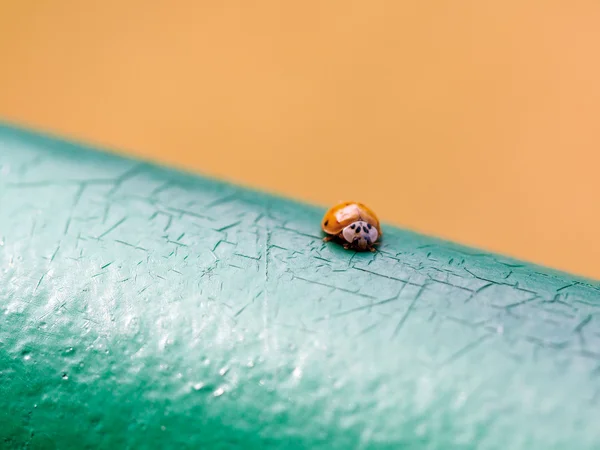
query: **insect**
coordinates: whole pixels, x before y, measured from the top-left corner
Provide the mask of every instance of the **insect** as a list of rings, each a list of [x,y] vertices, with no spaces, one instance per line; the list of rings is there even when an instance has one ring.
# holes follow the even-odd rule
[[[322,230],[329,235],[323,239],[327,242],[336,238],[343,242],[344,248],[358,250],[362,251],[366,250],[375,251],[374,245],[378,244],[378,240],[382,235],[379,220],[373,211],[364,204],[356,202],[342,202],[329,209],[325,214],[322,220]]]

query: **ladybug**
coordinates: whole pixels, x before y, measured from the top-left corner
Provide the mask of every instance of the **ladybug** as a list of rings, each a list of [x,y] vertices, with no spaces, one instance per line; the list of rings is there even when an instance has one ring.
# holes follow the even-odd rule
[[[329,209],[325,214],[322,221],[322,230],[329,235],[323,239],[326,242],[337,238],[343,242],[344,248],[358,250],[362,251],[366,250],[375,251],[374,246],[382,235],[379,220],[373,211],[364,204],[356,202],[342,202]]]

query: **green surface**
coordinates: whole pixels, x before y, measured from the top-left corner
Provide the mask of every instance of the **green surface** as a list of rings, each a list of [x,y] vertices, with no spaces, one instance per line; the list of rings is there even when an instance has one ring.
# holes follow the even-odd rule
[[[595,283],[389,227],[379,253],[356,254],[321,240],[320,223],[323,210],[209,180],[81,148],[76,145],[0,126],[0,442],[2,448],[187,448],[460,449],[600,449],[599,369],[600,365],[600,286]]]

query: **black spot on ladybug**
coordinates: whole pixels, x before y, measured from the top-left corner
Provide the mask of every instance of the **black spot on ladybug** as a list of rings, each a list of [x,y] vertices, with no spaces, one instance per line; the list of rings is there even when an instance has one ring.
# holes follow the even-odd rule
[[[350,228],[353,229],[355,229],[356,225],[354,224],[352,224]]]
[[[324,223],[325,227],[326,226],[328,225],[328,221],[327,219]]]
[[[358,233],[360,233],[361,229],[361,227],[359,226],[357,227],[355,232]]]
[[[367,225],[367,226],[369,230],[372,229],[372,225],[370,224]]]

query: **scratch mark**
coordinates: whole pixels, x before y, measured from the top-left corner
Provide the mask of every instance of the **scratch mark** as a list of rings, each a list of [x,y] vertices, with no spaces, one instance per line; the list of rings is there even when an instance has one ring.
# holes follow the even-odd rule
[[[463,270],[470,274],[472,277],[485,281],[492,281],[487,279],[481,278],[481,277],[477,275],[473,272],[465,267],[463,267]]]
[[[590,314],[589,314],[574,328],[574,332],[579,333],[580,333],[585,326],[590,323],[592,319],[592,315]]]
[[[519,287],[519,283],[518,282],[513,285],[512,285],[509,283],[499,283],[497,284],[501,284],[514,287],[518,291],[537,295],[537,292],[529,289]]]
[[[290,249],[283,247],[280,246],[275,244],[272,244],[271,247],[274,248],[286,251],[290,251]]]
[[[464,303],[468,303],[469,302],[479,294],[486,289],[494,285],[494,283],[489,283],[479,288],[472,293],[470,297],[465,300]]]
[[[557,293],[553,298],[552,300],[545,300],[541,302],[544,303],[557,303],[567,307],[576,312],[577,308],[566,302],[560,299],[561,294]]]
[[[51,256],[50,261],[50,262],[54,261],[55,257],[56,257],[58,252],[59,252],[60,246],[57,246],[57,247]]]
[[[127,217],[124,217],[114,224],[103,233],[99,236],[98,235],[97,239],[101,239],[117,228],[121,225],[126,221]]]
[[[101,269],[102,270],[110,266],[114,261],[113,261],[111,262],[110,262],[102,266]]]
[[[171,226],[173,217],[169,214],[168,216],[167,223],[163,229],[163,232],[166,232]]]
[[[372,271],[354,266],[352,266],[353,269],[367,273],[371,274],[372,275],[381,277],[396,281],[415,286],[419,287],[423,285],[421,285],[417,283],[412,282],[409,280],[405,280],[400,278],[382,274]]]
[[[563,290],[571,287],[575,285],[574,283],[569,283],[571,284],[568,284],[557,289],[556,292],[559,292]]]
[[[442,317],[453,322],[459,323],[463,325],[467,326],[471,328],[478,328],[487,322],[487,320],[486,319],[474,322],[471,322],[462,318],[447,315],[443,315]],[[494,330],[495,332],[495,327]]]
[[[273,327],[278,327],[291,329],[298,330],[303,332],[312,334],[316,333],[316,331],[308,328],[306,326],[301,320],[297,320],[300,322],[300,326],[284,323],[279,323],[275,322],[273,323]]]
[[[170,207],[165,208],[169,211],[178,213],[183,216],[188,216],[198,218],[206,219],[210,219],[210,217],[191,211],[178,208]]]
[[[167,239],[167,243],[171,243],[181,247],[188,247],[188,245],[183,243]]]
[[[144,163],[138,163],[113,180],[113,186],[107,194],[108,196],[112,196],[120,187],[127,179],[131,178],[143,169],[147,165]]]
[[[150,284],[146,286],[139,291],[138,290],[138,294],[141,294],[148,289],[151,285],[152,284]]]
[[[393,338],[398,335],[398,334],[405,323],[409,315],[412,311],[417,301],[426,288],[427,284],[423,284],[408,307],[398,323],[392,335],[392,339]]]
[[[399,300],[400,293],[396,296],[377,302],[372,302],[366,305],[363,305],[347,310],[332,314],[327,317],[320,317],[314,320],[316,322],[322,321],[327,319],[328,317],[333,318],[342,316],[356,312],[366,310],[370,310],[374,307],[380,306],[386,304]]]
[[[226,243],[231,245],[235,245],[235,243],[233,243],[224,239],[220,239],[214,246],[212,250],[212,252],[216,251],[216,250],[222,243]]]
[[[347,267],[349,268],[354,267],[353,264],[352,265],[354,259],[358,253],[359,252],[354,252],[350,257],[348,261]]]
[[[379,250],[379,251],[375,253],[375,256],[382,254],[384,257],[385,258],[393,260],[399,263],[405,265],[409,265],[402,260],[397,257],[398,256],[384,250]]]
[[[176,241],[180,241],[185,235],[185,232],[183,232],[176,240]]]
[[[453,354],[451,356],[441,363],[439,367],[442,367],[457,360],[461,357],[473,350],[479,346],[485,341],[491,338],[492,336],[491,334],[487,334],[482,336],[474,341],[466,345]]]
[[[229,224],[219,228],[215,228],[214,230],[220,232],[222,232],[234,227],[238,226],[241,222],[241,220],[239,221],[237,221],[231,224]]]
[[[209,209],[216,206],[226,203],[237,198],[237,193],[233,193],[226,195],[223,197],[216,199],[204,206],[204,208]]]
[[[36,292],[43,281],[45,277],[49,271],[48,269],[42,276],[41,276],[34,290],[34,294]]]
[[[235,255],[245,258],[257,261],[260,261],[262,255],[260,255],[257,257],[246,255],[238,253],[235,253]]]
[[[253,302],[249,302],[238,310],[234,315],[234,317],[238,317],[239,315],[243,313],[243,311]]]
[[[538,296],[534,296],[534,297],[517,302],[510,304],[504,306],[505,309],[510,309],[524,304],[529,303],[539,298]]]
[[[501,282],[490,279],[483,277],[477,275],[465,267],[463,267],[463,271],[464,270],[475,278],[480,280],[499,285],[504,286],[508,286],[519,291],[528,293],[533,294],[537,294],[537,292],[527,289],[518,287],[518,283],[514,284]]]
[[[90,318],[91,317],[84,317],[84,320],[86,320],[93,323],[98,324],[99,324],[99,322],[95,320]]]
[[[367,294],[359,293],[357,289],[355,291],[343,288],[312,280],[297,276],[292,274],[293,279],[297,279],[303,281],[319,285],[333,289],[343,292],[347,292],[348,293],[357,295],[365,298],[376,299],[378,298]]]
[[[498,262],[501,264],[510,268],[520,268],[525,266],[522,264],[514,263],[510,263],[498,261],[496,259],[496,262]]]
[[[157,187],[152,191],[150,192],[149,196],[152,198],[159,194],[161,192],[167,189],[171,186],[171,183],[172,182],[168,181]]]
[[[279,229],[293,233],[306,237],[314,238],[315,239],[321,239],[321,237],[306,233],[301,232],[297,230],[289,228],[282,226],[278,226],[277,229]]]
[[[312,258],[323,261],[329,263],[330,263],[332,262],[328,259],[318,256],[312,256]],[[280,248],[282,247],[277,247]]]
[[[66,224],[64,230],[63,235],[67,235],[70,226],[71,220],[72,220],[70,216],[69,216],[66,222]]]
[[[525,340],[533,343],[538,345],[542,347],[557,349],[563,349],[565,348],[569,345],[567,341],[561,342],[549,342],[533,336],[525,336]]]
[[[473,293],[474,291],[471,289],[458,285],[456,285],[447,281],[434,278],[429,274],[426,274],[428,278],[436,283],[444,284],[445,285],[458,289]]]
[[[84,182],[83,184],[82,182],[74,196],[73,202],[72,204],[72,208],[75,208],[78,204],[81,198],[86,187],[86,183]]]
[[[136,246],[121,240],[115,240],[113,241],[121,244],[124,245],[140,250],[148,252],[148,249],[138,246]]]
[[[384,322],[382,321],[380,321],[369,326],[358,332],[355,336],[356,337],[361,336],[368,333],[369,332],[379,326]]]
[[[110,203],[107,203],[104,208],[102,223],[103,224],[105,224],[107,222],[110,209]]]

